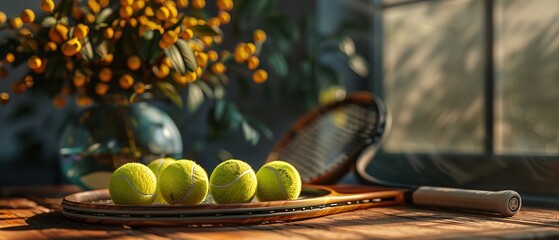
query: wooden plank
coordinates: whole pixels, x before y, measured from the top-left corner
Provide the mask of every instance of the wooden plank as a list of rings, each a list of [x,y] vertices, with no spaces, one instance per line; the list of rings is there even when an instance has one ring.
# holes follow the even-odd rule
[[[504,218],[467,212],[423,208],[399,207],[385,207],[373,208],[301,221],[260,225],[254,225],[219,227],[158,227],[138,228],[123,226],[89,224],[68,220],[59,212],[61,198],[38,196],[27,198],[0,198],[0,239],[37,239],[78,238],[155,239],[173,238],[188,239],[263,239],[267,240],[280,239],[397,239],[485,238],[517,239],[522,238],[559,238],[559,211],[546,209],[524,208],[514,217]]]

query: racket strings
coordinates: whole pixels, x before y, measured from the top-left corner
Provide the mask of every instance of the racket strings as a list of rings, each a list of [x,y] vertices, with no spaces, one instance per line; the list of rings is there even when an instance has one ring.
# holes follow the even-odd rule
[[[326,113],[307,125],[291,139],[279,153],[279,158],[290,162],[295,165],[299,171],[304,181],[315,178],[329,171],[334,166],[343,162],[349,158],[354,156],[365,146],[370,143],[376,132],[377,128],[377,121],[378,113],[374,110],[353,104],[348,104],[327,112]]]

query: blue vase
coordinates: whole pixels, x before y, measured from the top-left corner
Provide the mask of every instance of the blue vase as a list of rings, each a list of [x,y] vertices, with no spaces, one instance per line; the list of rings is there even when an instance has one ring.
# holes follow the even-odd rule
[[[85,189],[99,189],[108,188],[108,184],[113,171],[124,164],[132,162],[140,162],[146,164],[158,158],[164,157],[181,158],[183,152],[182,139],[180,133],[172,119],[164,112],[144,102],[130,104],[124,101],[112,101],[96,104],[85,110],[67,125],[62,135],[60,146],[60,157],[62,172],[71,183],[78,185]]]

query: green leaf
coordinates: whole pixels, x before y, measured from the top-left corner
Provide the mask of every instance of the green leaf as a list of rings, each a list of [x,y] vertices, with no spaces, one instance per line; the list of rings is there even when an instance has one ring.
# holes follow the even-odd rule
[[[245,121],[243,122],[242,123],[242,130],[246,141],[247,141],[253,145],[257,145],[256,144],[259,140],[259,133]]]
[[[161,52],[161,50],[159,46],[159,40],[160,40],[162,36],[159,31],[153,31],[153,35],[151,40],[150,41],[149,49],[149,53],[146,59],[149,60],[149,64],[152,65],[154,65],[157,60],[156,56],[158,56]]]
[[[218,36],[223,34],[220,28],[214,26],[204,25],[196,25],[191,28],[195,35],[200,36]]]
[[[228,104],[227,104],[226,100],[220,100],[216,102],[215,107],[214,119],[216,120],[220,120],[223,118],[225,113],[227,109]]]
[[[169,58],[174,69],[182,75],[186,74],[186,68],[184,60],[179,50],[175,45],[171,45],[166,49],[164,51],[165,53]]]
[[[211,88],[206,82],[202,81],[197,81],[196,83],[207,97],[211,99],[212,98],[214,97],[214,94]]]
[[[101,23],[106,22],[107,18],[114,12],[111,8],[104,8],[97,16],[96,21],[97,23]]]
[[[185,40],[181,39],[179,39],[175,44],[179,51],[183,59],[184,63],[184,64],[188,70],[192,72],[196,71],[197,67],[198,67],[197,64],[195,56],[193,51]]]
[[[369,73],[369,70],[367,61],[360,55],[353,55],[348,61],[349,66],[355,73],[361,77],[367,77]]]
[[[204,96],[203,92],[199,86],[195,84],[190,84],[189,86],[188,99],[188,108],[191,113],[195,112],[200,106],[203,102],[204,100]]]
[[[277,51],[268,51],[268,59],[267,57],[268,63],[275,71],[280,77],[286,77],[289,73],[289,66],[287,61],[284,55]],[[269,50],[271,49],[266,49]]]
[[[139,54],[142,61],[146,61],[149,59],[150,55],[150,50],[154,36],[154,32],[151,30],[146,30],[143,34],[141,38],[139,50]]]
[[[163,95],[167,97],[174,103],[179,107],[182,108],[183,106],[183,102],[178,91],[177,90],[173,85],[167,82],[161,81],[160,81],[156,83],[156,85]]]
[[[50,16],[46,17],[45,17],[42,22],[41,25],[44,28],[50,28],[55,25],[57,21],[54,17]]]
[[[253,128],[259,132],[263,133],[266,138],[270,139],[273,137],[273,133],[266,125],[259,121],[257,121],[253,119],[246,119],[246,120]]]
[[[298,28],[292,17],[282,14],[277,14],[272,16],[267,19],[268,24],[277,28],[278,34],[281,34],[282,37],[292,40],[297,40],[300,36]]]

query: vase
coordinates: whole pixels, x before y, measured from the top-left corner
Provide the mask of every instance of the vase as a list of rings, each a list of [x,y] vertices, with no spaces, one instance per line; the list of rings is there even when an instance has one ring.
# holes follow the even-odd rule
[[[72,183],[87,189],[102,189],[108,187],[111,176],[115,169],[127,163],[138,162],[146,164],[158,158],[165,157],[180,158],[183,152],[182,139],[180,133],[172,119],[164,112],[146,102],[130,103],[120,100],[111,100],[95,104],[81,112],[77,117],[68,123],[63,132],[60,144],[60,157],[62,174]]]

